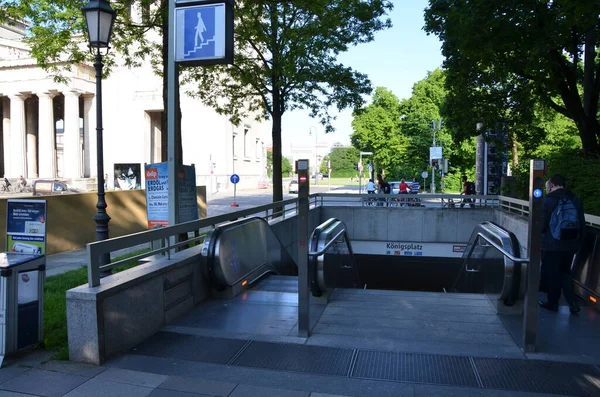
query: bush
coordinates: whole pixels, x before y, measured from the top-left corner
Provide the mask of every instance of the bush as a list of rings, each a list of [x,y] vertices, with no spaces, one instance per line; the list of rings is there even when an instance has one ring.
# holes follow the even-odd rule
[[[598,173],[600,170],[600,159],[596,158],[585,158],[579,150],[571,150],[550,155],[546,160],[548,164],[548,174],[545,181],[555,174],[560,174],[566,177],[568,188],[580,197],[584,205],[584,209],[587,214],[600,215],[600,184],[598,184]],[[529,179],[529,160],[521,160],[518,167],[514,170],[514,174],[517,178],[517,197],[528,201]]]

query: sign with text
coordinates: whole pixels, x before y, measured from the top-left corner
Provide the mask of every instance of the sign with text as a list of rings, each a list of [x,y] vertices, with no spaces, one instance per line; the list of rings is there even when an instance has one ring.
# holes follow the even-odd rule
[[[168,226],[168,222],[169,216],[168,211],[169,207],[168,192],[168,163],[163,163],[149,164],[145,166],[146,194],[146,199],[148,227],[163,226]],[[196,190],[195,167],[191,166],[181,166],[177,172],[179,195],[179,222],[185,222],[198,219],[198,211],[196,197]]]
[[[6,218],[7,222],[6,233],[6,250],[12,252],[28,254],[43,255],[46,251],[46,200],[7,200],[7,207]]]
[[[352,243],[352,249],[355,254],[382,255],[406,256],[419,257],[449,257],[456,258],[462,256],[466,248],[466,243],[435,243],[405,242],[391,241],[387,242],[354,240]]]

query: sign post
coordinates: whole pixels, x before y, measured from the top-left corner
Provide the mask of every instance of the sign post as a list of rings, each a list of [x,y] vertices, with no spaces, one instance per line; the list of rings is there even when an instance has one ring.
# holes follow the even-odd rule
[[[530,353],[535,352],[536,348],[537,331],[538,323],[538,302],[540,275],[541,253],[541,239],[544,195],[543,190],[544,186],[543,177],[545,174],[545,160],[531,160],[530,167],[529,208],[529,234],[528,239],[529,261],[527,268],[527,291],[525,301],[523,324],[523,344],[525,353]]]
[[[238,174],[232,174],[230,178],[230,182],[234,185],[234,201],[231,205],[231,207],[239,207],[239,204],[236,203],[236,190],[237,184],[240,180],[240,178]]]
[[[424,181],[423,186],[423,191],[425,191],[426,181],[426,177],[427,179],[428,175],[427,171],[423,171],[421,174],[422,177]]]
[[[298,262],[298,337],[308,337],[310,334],[310,316],[309,293],[310,283],[308,271],[308,237],[309,225],[308,221],[309,203],[309,182],[308,178],[309,164],[309,160],[297,160],[298,184]]]

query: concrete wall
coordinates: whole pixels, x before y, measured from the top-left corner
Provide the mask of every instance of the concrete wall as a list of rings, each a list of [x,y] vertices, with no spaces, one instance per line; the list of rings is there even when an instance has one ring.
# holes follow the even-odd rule
[[[283,220],[278,220],[277,222],[271,223],[271,228],[282,244],[287,250],[293,260],[297,263],[298,255],[298,218],[296,216]],[[309,211],[309,233],[313,231],[318,225],[328,219],[320,216],[322,207],[318,208],[314,208]]]
[[[108,358],[132,348],[177,318],[189,311],[208,296],[208,288],[202,274],[204,263],[200,254],[201,247],[199,246],[171,255],[171,261],[161,256],[150,258],[147,263],[103,279],[100,286],[93,288],[84,285],[67,291],[67,318],[69,355],[71,361],[100,365]]]
[[[95,241],[95,223],[93,218],[96,213],[97,193],[85,193],[39,197],[30,198],[47,200],[47,254],[68,251],[84,247],[87,243]],[[147,230],[147,222],[145,190],[134,190],[130,191],[106,191],[107,211],[111,219],[109,225],[110,237],[116,237]],[[6,237],[6,199],[2,198],[0,202],[0,251],[5,251]],[[201,218],[206,217],[206,186],[197,186],[197,201]]]
[[[458,242],[467,242],[475,226],[484,221],[494,220],[494,210],[490,208],[464,209],[450,209],[428,208],[419,207],[404,209],[381,207],[321,207],[323,221],[332,217],[342,220],[346,224],[351,240],[429,242],[449,243]]]

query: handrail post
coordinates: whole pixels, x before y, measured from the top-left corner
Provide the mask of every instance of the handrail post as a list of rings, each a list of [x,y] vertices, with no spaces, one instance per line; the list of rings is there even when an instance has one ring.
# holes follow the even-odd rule
[[[100,273],[98,261],[98,256],[97,254],[90,244],[86,245],[86,250],[88,265],[88,284],[90,288],[92,288],[100,285]]]
[[[536,352],[536,346],[538,322],[538,303],[540,275],[541,253],[541,240],[543,209],[543,189],[544,185],[543,178],[545,170],[545,160],[530,160],[530,167],[529,208],[529,235],[528,239],[529,261],[527,268],[527,290],[524,308],[523,329],[523,348],[526,353]]]

